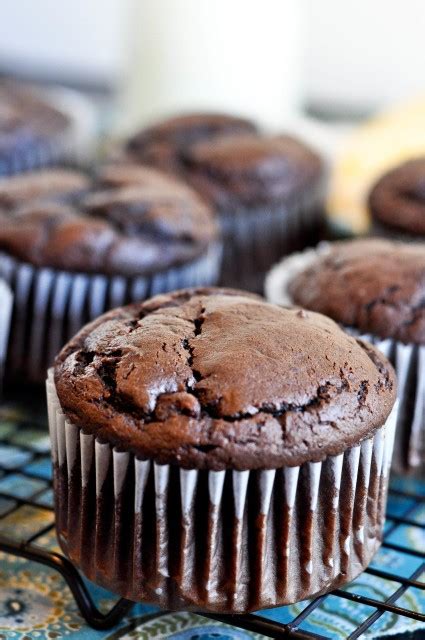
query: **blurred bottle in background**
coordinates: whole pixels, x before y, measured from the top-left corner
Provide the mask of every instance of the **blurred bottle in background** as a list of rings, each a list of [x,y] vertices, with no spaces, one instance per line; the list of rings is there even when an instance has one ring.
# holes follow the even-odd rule
[[[278,128],[297,111],[301,102],[302,26],[302,4],[297,0],[264,0],[260,3],[243,0],[135,0],[131,14],[128,74],[124,83],[118,128],[125,132],[174,113],[197,110],[211,110],[229,112],[253,118],[269,128]]]

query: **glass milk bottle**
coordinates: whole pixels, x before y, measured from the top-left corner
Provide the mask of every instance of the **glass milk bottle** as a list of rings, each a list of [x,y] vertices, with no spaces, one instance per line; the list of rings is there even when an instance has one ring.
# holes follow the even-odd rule
[[[299,0],[263,0],[259,2],[244,0],[134,0],[130,20],[128,73],[123,89],[118,127],[124,133],[169,115],[197,110],[227,112],[256,119],[262,125],[271,128],[278,128],[295,113],[300,100],[301,36],[301,9]]]

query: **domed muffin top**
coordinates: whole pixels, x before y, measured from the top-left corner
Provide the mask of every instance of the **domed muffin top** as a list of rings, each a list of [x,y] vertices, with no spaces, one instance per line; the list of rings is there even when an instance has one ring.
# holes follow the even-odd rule
[[[320,312],[347,326],[352,326],[364,333],[371,333],[382,338],[394,338],[400,341],[425,344],[425,245],[404,243],[378,239],[362,239],[351,241],[339,242],[326,245],[311,253],[307,261],[300,260],[300,267],[291,275],[288,258],[286,270],[289,278],[288,288],[292,301],[308,309]],[[285,261],[281,267],[285,271]]]
[[[207,140],[222,134],[238,134],[256,131],[256,125],[248,120],[220,113],[194,113],[177,116],[160,122],[137,133],[129,139],[126,145],[126,150],[131,158],[143,163],[151,164],[165,170],[173,172],[179,171],[182,159],[181,154],[187,146],[202,140]]]
[[[191,183],[207,202],[211,203],[215,208],[272,203],[290,199],[299,195],[305,185],[309,186],[321,177],[322,165],[318,156],[304,144],[287,135],[269,136],[254,134],[245,135],[216,137],[212,140],[200,142],[187,148],[184,155],[186,170],[185,178]]]
[[[180,291],[109,312],[81,330],[61,352],[55,363],[55,383],[62,410],[73,423],[115,445],[161,463],[176,463],[186,468],[233,469],[273,468],[320,460],[331,454],[338,454],[373,434],[385,421],[395,400],[396,391],[393,370],[383,356],[371,346],[344,333],[332,320],[317,314],[272,305],[253,295],[231,290],[200,289]]]
[[[368,202],[370,211],[374,219],[393,228],[419,235],[425,235],[425,157],[408,161],[384,174],[373,187],[370,193]]]
[[[217,228],[210,211],[193,190],[175,179],[150,168],[138,166],[110,166],[103,167],[93,179],[82,173],[63,169],[54,169],[34,172],[0,180],[0,249],[23,261],[36,265],[75,271],[129,275],[141,275],[198,257],[217,236]]]

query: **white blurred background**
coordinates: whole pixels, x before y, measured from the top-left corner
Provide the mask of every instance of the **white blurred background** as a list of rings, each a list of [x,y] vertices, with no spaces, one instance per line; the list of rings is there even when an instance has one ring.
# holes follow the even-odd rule
[[[423,70],[425,21],[425,3],[421,0],[350,0],[343,2],[336,0],[302,0],[305,11],[305,25],[307,32],[303,70],[305,97],[308,104],[325,113],[363,115],[371,111],[425,92],[425,75]]]
[[[201,108],[224,109],[256,117],[266,125],[277,127],[305,111],[327,118],[361,116],[382,106],[425,91],[425,77],[423,71],[423,35],[425,31],[425,5],[423,0],[360,0],[344,2],[337,0],[264,0],[257,2],[241,0],[74,0],[17,0],[3,4],[0,25],[0,72],[44,82],[68,84],[95,95],[114,96],[118,128],[128,129],[174,111]]]

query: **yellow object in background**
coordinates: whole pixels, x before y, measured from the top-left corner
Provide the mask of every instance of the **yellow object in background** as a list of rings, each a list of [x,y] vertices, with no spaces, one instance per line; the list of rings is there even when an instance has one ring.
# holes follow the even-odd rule
[[[328,213],[332,221],[357,233],[367,232],[370,224],[370,219],[367,209],[367,198],[370,189],[378,178],[386,171],[411,158],[425,155],[425,95],[379,114],[366,122],[355,130],[341,147],[335,161],[331,176],[327,206]]]

